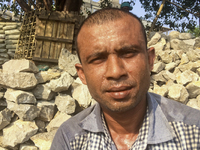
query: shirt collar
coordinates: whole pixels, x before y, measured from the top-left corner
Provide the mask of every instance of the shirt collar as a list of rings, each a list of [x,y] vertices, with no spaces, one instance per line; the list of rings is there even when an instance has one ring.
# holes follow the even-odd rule
[[[104,132],[104,131],[101,118],[101,109],[99,104],[97,103],[92,107],[94,107],[91,113],[86,117],[79,123],[79,126],[85,130],[93,132]]]
[[[165,142],[171,140],[175,137],[175,134],[162,110],[160,106],[156,100],[157,98],[161,99],[161,96],[159,95],[154,95],[150,93],[147,93],[147,97],[149,110],[149,131],[148,140],[148,144],[155,144]]]
[[[165,142],[171,140],[175,137],[175,134],[168,121],[166,117],[162,111],[161,108],[156,100],[156,98],[162,99],[161,98],[161,96],[157,95],[157,97],[153,96],[151,93],[147,93],[147,98],[149,111],[149,127],[148,144],[155,144]],[[79,123],[79,126],[85,130],[93,132],[104,132],[101,116],[101,109],[99,104],[97,103],[92,107],[94,107],[91,113]]]

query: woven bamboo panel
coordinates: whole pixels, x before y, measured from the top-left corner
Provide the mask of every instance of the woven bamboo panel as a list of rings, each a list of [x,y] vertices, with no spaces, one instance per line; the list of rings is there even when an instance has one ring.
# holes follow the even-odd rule
[[[31,12],[26,12],[24,15],[22,24],[20,34],[20,36],[18,40],[18,47],[16,49],[14,58],[17,59],[24,58],[28,59],[32,59],[34,51],[35,51],[35,36],[36,18],[36,12],[34,11],[29,11]]]
[[[59,55],[62,48],[66,48],[73,54],[75,50],[75,40],[74,40],[81,22],[86,18],[84,17],[72,12],[68,13],[64,12],[48,12],[44,10],[37,11],[33,11],[25,13],[23,19],[20,35],[18,42],[18,46],[15,52],[15,59],[19,59],[24,58],[39,61],[54,62],[58,62]]]
[[[33,58],[33,60],[41,61],[56,62],[57,62],[60,54],[61,49],[64,48],[68,49],[72,54],[75,49],[73,48],[74,46],[74,40],[76,33],[77,29],[82,21],[83,21],[84,17],[77,14],[72,13],[56,12],[51,12],[51,13],[44,11],[43,11],[37,16],[36,21],[36,30],[35,34],[36,44],[35,52]]]

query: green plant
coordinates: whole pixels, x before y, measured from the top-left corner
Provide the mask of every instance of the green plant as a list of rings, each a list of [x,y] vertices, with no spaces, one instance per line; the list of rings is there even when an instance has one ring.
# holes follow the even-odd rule
[[[192,31],[191,29],[186,32],[193,34],[195,37],[199,37],[200,35],[200,28],[199,27],[195,27]]]

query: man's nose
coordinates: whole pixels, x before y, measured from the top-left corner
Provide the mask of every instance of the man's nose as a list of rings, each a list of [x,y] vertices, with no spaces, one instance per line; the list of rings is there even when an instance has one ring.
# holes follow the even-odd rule
[[[111,55],[113,56],[109,56],[107,60],[107,65],[105,77],[108,79],[112,79],[117,80],[124,76],[128,75],[127,74],[124,63],[122,59],[115,55]]]

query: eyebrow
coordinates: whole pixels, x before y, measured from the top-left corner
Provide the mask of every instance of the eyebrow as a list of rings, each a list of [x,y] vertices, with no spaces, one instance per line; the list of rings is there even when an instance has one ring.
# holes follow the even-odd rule
[[[121,52],[129,50],[135,50],[143,48],[139,45],[135,45],[131,44],[132,45],[124,45],[119,48],[120,49],[115,49],[116,52]]]
[[[130,50],[130,51],[134,49],[140,49],[142,48],[138,45],[125,45],[119,48],[116,48],[114,51],[118,53],[123,53],[123,51],[126,52],[124,51]],[[99,49],[99,51],[97,48],[97,52],[95,52],[90,55],[86,57],[86,61],[88,62],[91,58],[94,58],[102,56],[108,55],[108,51],[107,50],[103,50]]]

